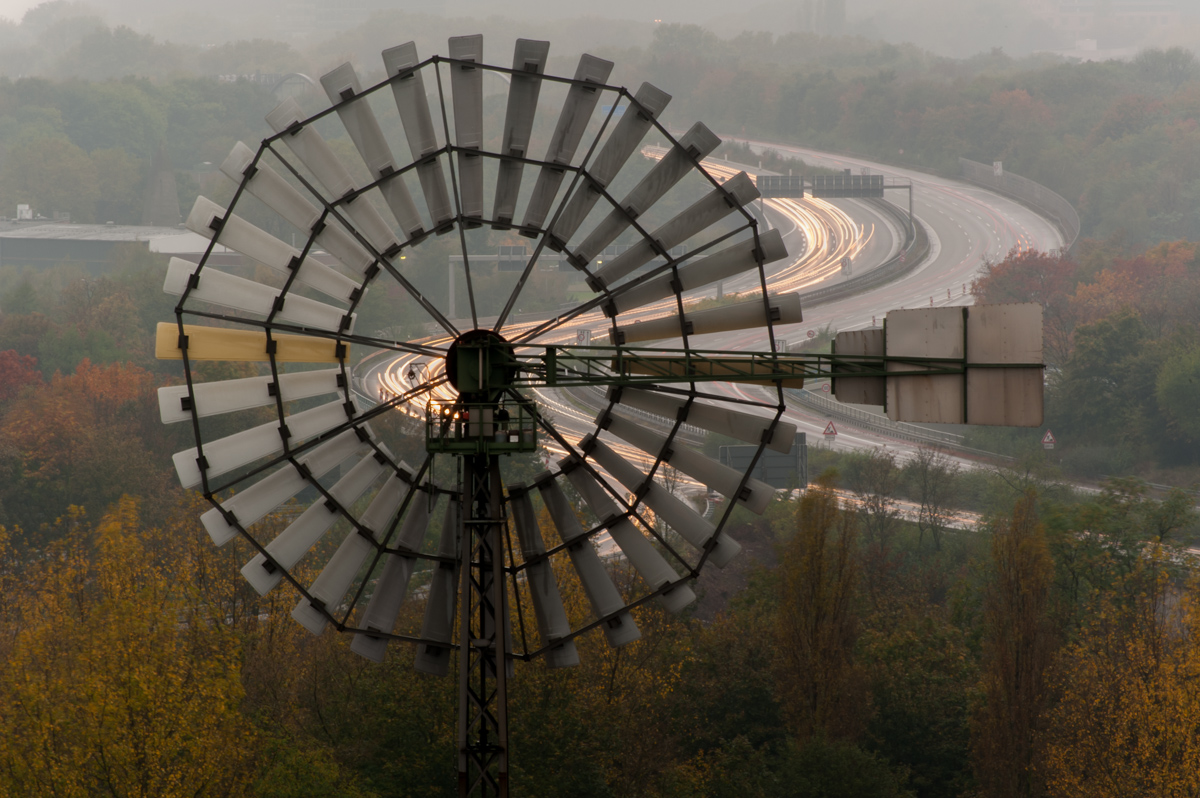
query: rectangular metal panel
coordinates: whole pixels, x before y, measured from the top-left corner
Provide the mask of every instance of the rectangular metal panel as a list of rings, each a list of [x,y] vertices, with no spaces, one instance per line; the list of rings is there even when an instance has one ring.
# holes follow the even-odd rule
[[[267,115],[266,121],[276,133],[287,133],[279,139],[312,173],[328,193],[330,203],[339,202],[338,210],[351,220],[359,232],[378,252],[385,252],[400,244],[391,227],[369,202],[341,202],[350,193],[359,188],[344,165],[323,138],[312,125],[302,126],[305,116],[297,102],[289,97]]]
[[[603,628],[610,645],[617,647],[640,638],[640,633],[629,612],[621,613],[626,604],[602,563],[591,541],[586,539],[575,512],[558,483],[553,480],[538,486],[547,510],[563,542],[567,544],[567,551],[595,616],[602,617],[617,613],[617,623],[604,624]],[[579,465],[569,458],[559,464],[569,463],[568,472]]]
[[[269,566],[265,554],[256,554],[243,568],[241,573],[260,595],[264,595],[282,581],[282,569],[291,570],[315,546],[342,516],[323,502],[315,502],[266,546],[266,551],[280,567]],[[350,507],[383,473],[383,466],[372,456],[367,456],[354,465],[328,492],[342,507]]]
[[[283,450],[280,421],[276,420],[207,443],[204,448],[208,477],[217,476],[264,457],[275,455]],[[352,416],[346,411],[348,407],[357,412],[352,403],[336,401],[315,408],[286,416],[284,420],[291,443],[298,443],[307,438],[319,435],[347,421]],[[182,487],[191,488],[200,484],[202,480],[197,446],[172,455]]]
[[[550,42],[518,39],[515,46],[513,66],[500,154],[504,156],[523,158],[529,157],[529,144]],[[502,224],[510,224],[514,216],[524,165],[515,161],[503,160],[499,163],[493,218]]]
[[[382,53],[388,76],[400,76],[391,83],[395,103],[400,114],[412,158],[418,163],[417,174],[434,229],[442,229],[454,214],[440,160],[430,154],[438,149],[438,141],[430,112],[422,72],[413,68],[419,61],[415,44],[411,42],[383,51]]]
[[[839,402],[883,406],[886,402],[886,379],[882,377],[849,377],[840,375],[853,372],[856,368],[842,364],[835,364],[835,371],[839,375],[832,380],[832,393]],[[836,333],[833,352],[838,355],[852,355],[875,356],[882,358],[885,353],[884,332],[881,328]]]
[[[285,275],[290,274],[294,262],[302,253],[235,214],[227,214],[227,210],[200,195],[196,201],[185,223],[188,229],[204,237],[211,238],[243,255]],[[351,278],[308,256],[300,264],[296,280],[332,297],[347,301],[359,284]]]
[[[662,521],[674,529],[692,546],[702,550],[717,533],[715,526],[660,484],[651,480],[647,481],[647,475],[603,443],[588,435],[580,444],[586,450],[590,447],[589,455],[594,462],[623,484],[628,490],[637,493]],[[717,536],[717,544],[710,552],[711,562],[722,568],[741,551],[740,545],[727,535]]]
[[[203,513],[200,520],[217,546],[221,546],[238,535],[237,527],[228,522],[222,510],[231,514],[244,529],[256,523],[270,512],[286,502],[310,484],[292,464],[285,464],[282,468],[238,492],[221,504],[221,509],[213,508]],[[354,430],[348,430],[300,456],[297,460],[307,468],[311,477],[317,479],[349,458],[363,455],[369,450],[368,445],[359,440]]]
[[[247,190],[304,233],[309,234],[320,219],[321,211],[269,166],[260,162],[245,185]],[[315,236],[316,243],[347,267],[359,273],[363,272],[374,262],[374,258],[333,218],[327,218],[326,223]],[[221,166],[221,171],[237,183],[241,182],[255,155],[244,143],[238,142]]]
[[[965,357],[965,328],[964,309],[959,307],[890,311],[886,318],[886,354],[890,357],[945,358],[961,360]],[[922,423],[964,423],[964,378],[960,375],[887,377],[887,414],[892,420]],[[924,365],[913,365],[888,362],[887,372],[922,371],[928,368]]]
[[[651,431],[642,424],[614,413],[608,416],[607,431],[613,434],[654,457],[663,454],[664,461],[704,485],[740,502],[757,514],[763,514],[774,493],[770,486],[752,478],[747,481],[743,494],[739,495],[738,487],[741,483],[743,474],[677,442],[671,447],[666,447],[666,438]]]
[[[596,85],[572,85],[568,92],[544,160],[562,166],[570,165],[601,94]],[[566,171],[550,166],[542,166],[527,206],[522,228],[542,228]],[[580,59],[574,79],[592,84],[602,84],[606,82],[613,67],[613,62],[585,54]]]
[[[293,323],[299,326],[336,332],[340,330],[352,331],[355,316],[340,308],[296,294],[280,295],[278,288],[243,278],[207,267],[197,279],[194,274],[199,267],[195,262],[171,257],[163,292],[181,297],[191,282],[190,299],[267,317],[274,310],[276,319]]]
[[[265,406],[276,402],[276,397],[272,391],[273,378],[269,376],[263,376],[192,384],[192,396],[197,417],[205,417]],[[295,372],[279,374],[275,385],[281,401],[288,402],[338,392],[341,369],[324,369],[315,371]],[[191,420],[191,410],[183,410],[184,401],[189,395],[187,385],[164,386],[158,389],[160,412],[163,424]]]
[[[451,65],[451,87],[453,99],[455,142],[459,147],[481,150],[483,146],[482,93],[483,70],[466,64]],[[459,152],[457,158],[461,212],[467,219],[481,219],[483,214],[483,161],[480,156]],[[449,58],[480,64],[483,59],[483,40],[482,35],[449,38]]]
[[[434,571],[428,594],[420,637],[448,645],[452,639],[458,594],[458,567],[448,568],[437,567]],[[439,556],[456,559],[459,554],[457,547],[461,522],[458,502],[450,500],[445,510],[438,552]],[[416,670],[434,675],[446,675],[449,664],[449,648],[432,644],[419,644],[414,664]]]
[[[570,627],[551,562],[546,559],[538,559],[546,550],[530,494],[522,483],[512,483],[510,487],[510,506],[514,524],[526,560],[536,560],[527,564],[526,577],[542,644],[550,649],[547,653],[547,664],[551,667],[562,667],[578,664],[578,654],[573,640],[556,646],[555,643],[570,633]]]
[[[970,364],[1040,364],[1042,360],[1042,306],[1037,303],[980,305],[970,308],[967,323],[967,423],[986,425],[1040,426],[1043,421],[1043,399],[1044,377],[1042,368],[970,368]]]
[[[770,428],[772,419],[740,411],[729,407],[693,402],[685,414],[684,422],[709,431],[750,442],[762,442]],[[606,397],[623,405],[657,415],[666,420],[673,421],[685,408],[685,401],[679,397],[650,391],[629,388],[620,390],[619,400],[614,388],[610,390]],[[789,451],[796,432],[796,425],[780,419],[767,443],[768,448],[783,452]]]
[[[375,585],[361,622],[364,628],[391,634],[401,606],[406,597],[408,584],[415,566],[416,559],[388,553],[385,558],[383,570]],[[351,650],[376,662],[382,662],[387,646],[387,638],[357,633],[351,643]]]
[[[651,589],[657,589],[666,584],[679,582],[679,576],[645,536],[626,517],[622,517],[619,509],[597,481],[583,469],[577,468],[568,472],[567,477],[597,518],[608,523],[608,533],[630,563]],[[684,584],[659,597],[660,601],[671,611],[678,612],[694,599],[694,592]]]

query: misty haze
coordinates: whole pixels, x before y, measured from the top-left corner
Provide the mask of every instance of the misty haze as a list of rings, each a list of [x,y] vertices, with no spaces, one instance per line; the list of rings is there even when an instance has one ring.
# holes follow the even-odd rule
[[[1200,3],[1195,0],[515,0],[0,1],[0,797],[337,798],[528,795],[552,798],[1176,798],[1200,794]]]

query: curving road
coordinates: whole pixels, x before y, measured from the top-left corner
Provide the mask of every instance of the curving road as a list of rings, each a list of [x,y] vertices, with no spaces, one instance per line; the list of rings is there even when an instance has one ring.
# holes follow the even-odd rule
[[[776,327],[776,336],[795,343],[824,328],[840,331],[874,326],[891,309],[971,304],[970,284],[986,260],[999,260],[1012,248],[1058,249],[1064,245],[1063,235],[1050,221],[1017,202],[966,183],[854,158],[818,152],[796,146],[750,141],[751,148],[768,149],[824,167],[859,170],[866,166],[874,173],[913,182],[914,213],[929,235],[931,250],[926,260],[905,277],[850,298],[806,308],[804,323]],[[867,203],[851,200],[804,200],[768,200],[763,203],[767,224],[780,228],[793,258],[772,267],[767,277],[772,290],[795,291],[840,281],[842,256],[852,257],[857,275],[893,256],[903,236],[894,221]],[[569,439],[595,431],[595,397],[580,391],[540,390],[537,397],[553,412],[556,424]],[[359,375],[364,391],[372,397],[380,391],[399,393],[411,385],[405,373],[422,359],[393,355],[376,358]],[[916,445],[839,424],[838,435],[825,443],[839,449],[866,449],[886,446],[904,458],[916,450]],[[691,339],[696,348],[765,349],[768,343],[760,331]],[[817,445],[829,418],[800,406],[791,406],[785,415]],[[574,320],[560,328],[552,338],[563,343],[574,342],[577,329],[602,330],[606,321],[597,312]],[[720,179],[751,168],[720,161],[706,161],[705,166]],[[674,312],[674,303],[663,302],[622,316],[648,318]],[[752,386],[726,385],[724,389],[747,398],[775,401]],[[757,278],[725,284],[725,293],[756,289]],[[607,436],[607,440],[633,461],[644,461],[644,455]],[[429,361],[427,369],[435,375],[442,364]],[[652,147],[645,152],[652,157],[658,154]]]

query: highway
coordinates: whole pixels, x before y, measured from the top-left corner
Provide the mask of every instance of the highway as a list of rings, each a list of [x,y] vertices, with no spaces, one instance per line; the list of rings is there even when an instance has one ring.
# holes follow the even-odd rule
[[[805,308],[803,323],[776,327],[775,336],[795,344],[823,329],[842,331],[874,326],[890,309],[970,304],[969,286],[986,259],[999,260],[1012,248],[1056,249],[1063,246],[1063,235],[1051,222],[1017,202],[969,184],[865,161],[784,145],[753,141],[749,145],[831,168],[861,170],[913,182],[915,215],[931,239],[928,258],[901,279],[849,298]],[[903,234],[894,219],[860,200],[763,200],[767,223],[782,233],[792,257],[767,268],[772,291],[804,291],[841,280],[842,257],[852,257],[856,275],[896,254]],[[838,436],[822,441],[828,419],[820,413],[792,405],[784,416],[808,434],[810,444],[828,445],[841,450],[861,450],[886,446],[903,459],[913,454],[916,445],[838,423]],[[357,375],[367,397],[401,393],[413,386],[407,375],[416,367],[417,382],[438,378],[442,364],[411,355],[390,355],[370,359]],[[537,399],[552,412],[556,426],[569,441],[595,431],[596,396],[588,391],[537,390]],[[768,344],[762,331],[691,338],[695,348],[765,350]],[[607,322],[597,311],[573,319],[538,339],[538,343],[574,343],[579,329],[602,333]],[[622,323],[674,313],[674,301],[656,303],[622,315]],[[773,392],[751,386],[720,384],[731,395],[774,403]],[[753,174],[753,168],[709,159],[704,166],[721,180],[743,169]],[[757,288],[756,273],[725,283],[726,294]],[[645,462],[643,453],[606,434],[605,440],[630,460]],[[453,394],[446,385],[433,392],[437,399],[450,400]],[[533,322],[505,327],[510,339]],[[661,150],[649,148],[643,151],[652,157],[661,156]],[[408,413],[422,415],[424,407],[410,407]],[[564,454],[555,443],[548,447],[554,455]],[[433,340],[426,342],[443,347],[449,340]],[[715,285],[699,295],[715,296]],[[975,464],[970,458],[958,458],[967,466]],[[895,198],[907,205],[907,193]]]

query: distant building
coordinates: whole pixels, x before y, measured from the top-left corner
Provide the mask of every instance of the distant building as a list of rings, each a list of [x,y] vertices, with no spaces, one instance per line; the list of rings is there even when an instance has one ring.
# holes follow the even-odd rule
[[[117,246],[132,244],[144,247],[150,252],[199,263],[211,240],[181,227],[163,227],[104,224],[78,224],[6,221],[0,219],[0,266],[16,265],[38,267],[51,267],[68,261],[94,272],[101,272],[110,265],[113,251]],[[207,263],[214,266],[235,268],[253,266],[254,262],[219,244],[214,246]],[[337,262],[324,251],[314,250],[309,253],[317,261],[332,265]]]
[[[54,223],[0,222],[0,266],[17,265],[39,267],[47,267],[70,261],[96,272],[109,264],[113,249],[119,245],[132,243],[144,246],[150,251],[197,261],[208,245],[208,239],[180,227],[154,227],[123,225],[93,225]],[[219,246],[215,249],[223,258],[232,255],[240,262],[240,257]]]

